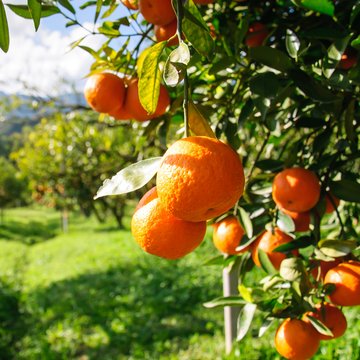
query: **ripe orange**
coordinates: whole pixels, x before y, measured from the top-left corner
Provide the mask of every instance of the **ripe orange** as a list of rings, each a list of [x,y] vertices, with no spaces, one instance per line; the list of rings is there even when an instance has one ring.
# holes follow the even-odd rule
[[[318,278],[319,268],[320,266],[320,279],[323,280],[324,280],[325,276],[329,270],[340,264],[342,260],[341,258],[338,258],[332,261],[324,261],[320,260],[319,263],[319,265],[312,269],[311,274],[313,275],[314,279],[317,279]]]
[[[150,23],[157,25],[164,25],[168,24],[173,21],[177,17],[173,9],[171,0],[139,0],[138,3],[140,12],[145,19]]]
[[[119,108],[114,111],[109,112],[109,115],[113,117],[117,120],[127,120],[132,119],[132,115],[125,109],[126,98],[125,97],[124,104],[121,108]]]
[[[135,209],[135,212],[145,205],[147,204],[158,197],[157,192],[156,186],[155,186],[152,188],[144,194],[144,195],[140,200]]]
[[[137,10],[139,9],[138,4],[138,0],[121,0],[121,1],[128,9],[133,10]]]
[[[322,307],[319,303],[316,307],[315,311],[306,313],[304,317],[304,321],[309,322],[306,315],[309,315],[315,318],[324,324],[328,328],[333,332],[333,336],[324,335],[319,333],[320,340],[329,340],[337,338],[343,335],[347,328],[347,321],[343,313],[340,309],[333,305],[324,303]]]
[[[310,359],[318,350],[320,343],[319,333],[314,328],[312,325],[304,321],[297,319],[293,319],[287,318],[279,327],[276,332],[275,339],[275,345],[276,349],[281,355],[287,359],[296,360],[303,360]]]
[[[279,270],[281,262],[287,257],[284,253],[278,252],[273,252],[274,249],[281,245],[291,242],[293,239],[288,235],[284,233],[279,229],[275,227],[274,234],[270,231],[266,231],[261,234],[253,244],[252,251],[252,257],[255,264],[259,267],[261,267],[258,255],[258,250],[260,249],[264,251],[268,255],[269,259],[275,268]],[[293,251],[293,255],[297,255],[297,251]]]
[[[338,65],[339,68],[344,70],[348,70],[354,66],[355,66],[357,62],[357,58],[356,53],[348,50],[344,52]]]
[[[160,92],[158,100],[158,104],[156,110],[154,114],[149,115],[146,111],[141,105],[138,93],[138,79],[133,79],[128,84],[126,97],[124,105],[124,110],[134,119],[140,121],[144,121],[153,119],[160,116],[164,114],[170,103],[170,99],[166,87],[163,85],[160,86]]]
[[[177,259],[186,255],[195,249],[202,241],[204,237],[206,229],[206,222],[188,222],[175,217],[164,209],[156,195],[156,190],[152,189],[141,200],[132,218],[131,225],[131,231],[134,238],[143,250],[151,254],[168,259]]]
[[[294,212],[283,209],[281,209],[281,211],[288,215],[293,219],[295,226],[295,231],[300,232],[304,232],[309,230],[310,222],[310,212]]]
[[[125,95],[125,89],[124,80],[117,76],[111,73],[98,73],[90,76],[87,81],[85,87],[84,92],[85,98],[88,103],[92,109],[98,112],[103,113],[108,113],[112,111],[115,111],[123,106]]]
[[[249,48],[261,46],[266,38],[268,36],[269,32],[266,26],[263,24],[259,22],[255,22],[250,25],[245,39],[245,43]]]
[[[338,207],[340,200],[336,197],[330,193],[327,193],[325,197],[325,201],[326,205],[325,213],[332,213],[335,209],[333,203]],[[333,202],[330,200],[330,196],[333,201]]]
[[[328,296],[333,304],[341,306],[355,306],[360,305],[360,262],[356,261],[350,261],[348,262],[344,262],[329,270],[326,275],[324,280],[324,284],[328,284],[331,283],[335,285],[335,290]]]
[[[170,23],[166,25],[155,25],[154,27],[154,31],[157,42],[166,41],[176,34],[177,28],[177,21],[176,19]],[[169,46],[173,46],[179,44],[178,37],[176,37],[169,41],[167,45]]]
[[[232,255],[238,254],[246,251],[250,248],[246,247],[240,251],[236,251],[236,249],[240,244],[240,242],[244,234],[244,230],[240,222],[237,217],[233,216],[229,216],[217,223],[213,224],[214,231],[213,232],[213,242],[216,248],[221,252],[225,254]]]
[[[166,208],[170,212],[175,216],[188,221],[201,221],[213,218],[224,213],[233,207],[244,191],[244,173],[241,161],[238,154],[229,146],[216,139],[203,136],[193,136],[176,141],[165,153],[157,175],[157,187],[160,201]]]
[[[306,212],[316,205],[320,197],[320,186],[318,178],[312,171],[301,168],[288,168],[277,174],[274,179],[272,189],[272,195],[275,202],[280,208],[290,211],[297,212]]]

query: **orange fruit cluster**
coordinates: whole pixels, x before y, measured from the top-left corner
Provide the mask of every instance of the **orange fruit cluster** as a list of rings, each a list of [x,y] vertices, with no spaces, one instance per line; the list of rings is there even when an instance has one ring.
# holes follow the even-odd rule
[[[158,256],[170,259],[174,259],[184,256],[199,245],[205,234],[206,221],[223,214],[235,205],[243,193],[244,187],[244,174],[241,161],[237,153],[230,147],[217,139],[201,136],[193,136],[176,141],[165,153],[157,175],[156,184],[156,191],[146,194],[139,204],[132,218],[132,233],[136,241],[145,251]],[[241,229],[237,228],[237,235],[241,237]],[[237,246],[235,239],[233,247]]]
[[[138,78],[128,79],[123,79],[116,75],[111,73],[104,72],[92,75],[87,80],[84,91],[85,99],[93,110],[102,113],[106,113],[112,116],[117,120],[128,120],[133,119],[139,121],[144,121],[156,118],[164,114],[170,104],[170,98],[165,86],[161,84],[157,107],[153,114],[148,114],[140,102],[138,91]]]

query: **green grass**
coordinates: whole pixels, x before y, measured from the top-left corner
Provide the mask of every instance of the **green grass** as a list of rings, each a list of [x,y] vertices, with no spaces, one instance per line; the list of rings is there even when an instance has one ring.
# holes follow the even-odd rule
[[[202,303],[221,295],[221,268],[200,266],[204,259],[216,255],[209,238],[193,253],[179,261],[167,261],[143,253],[134,242],[128,229],[117,230],[114,223],[99,224],[92,219],[85,219],[73,214],[70,219],[70,228],[67,234],[61,233],[59,215],[52,211],[40,209],[18,209],[6,211],[5,226],[0,227],[0,231],[7,229],[11,236],[2,237],[0,232],[0,359],[83,359],[147,359],[182,360],[244,359],[248,360],[265,359],[280,359],[273,347],[273,336],[276,324],[260,339],[256,338],[258,318],[253,329],[228,358],[224,354],[221,309],[204,309]],[[324,343],[315,360],[346,359],[355,360],[360,358],[359,347],[360,318],[357,309],[346,310],[350,329],[341,339]],[[35,234],[37,241],[29,241]]]

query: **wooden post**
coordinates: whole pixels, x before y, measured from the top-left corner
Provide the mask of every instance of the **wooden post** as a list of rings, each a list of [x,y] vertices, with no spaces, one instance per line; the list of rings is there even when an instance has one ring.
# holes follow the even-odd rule
[[[224,319],[225,341],[225,346],[226,354],[229,354],[231,352],[233,343],[236,338],[237,334],[237,319],[240,311],[240,307],[235,307],[226,306],[224,309]],[[233,265],[223,269],[223,296],[232,296],[238,294],[238,284],[239,266],[240,264],[237,260]]]
[[[68,227],[69,223],[68,218],[68,213],[67,209],[63,209],[61,216],[62,230],[65,233],[69,232],[68,231]]]

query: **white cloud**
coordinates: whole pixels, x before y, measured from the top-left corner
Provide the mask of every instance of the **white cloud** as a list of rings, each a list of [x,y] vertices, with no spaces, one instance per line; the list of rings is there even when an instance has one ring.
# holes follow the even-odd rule
[[[69,28],[67,35],[58,31],[51,30],[41,25],[37,33],[35,33],[33,25],[31,21],[23,19],[7,11],[8,19],[10,30],[10,48],[7,54],[0,52],[0,90],[10,94],[21,93],[28,93],[26,86],[36,89],[40,94],[44,95],[48,94],[53,96],[69,91],[69,83],[74,84],[80,92],[84,83],[83,78],[89,71],[93,58],[87,53],[81,49],[77,48],[69,52],[69,45],[87,34],[85,30],[79,27]],[[89,36],[83,43],[97,50],[104,39],[98,36]],[[85,24],[90,28],[91,24]]]

